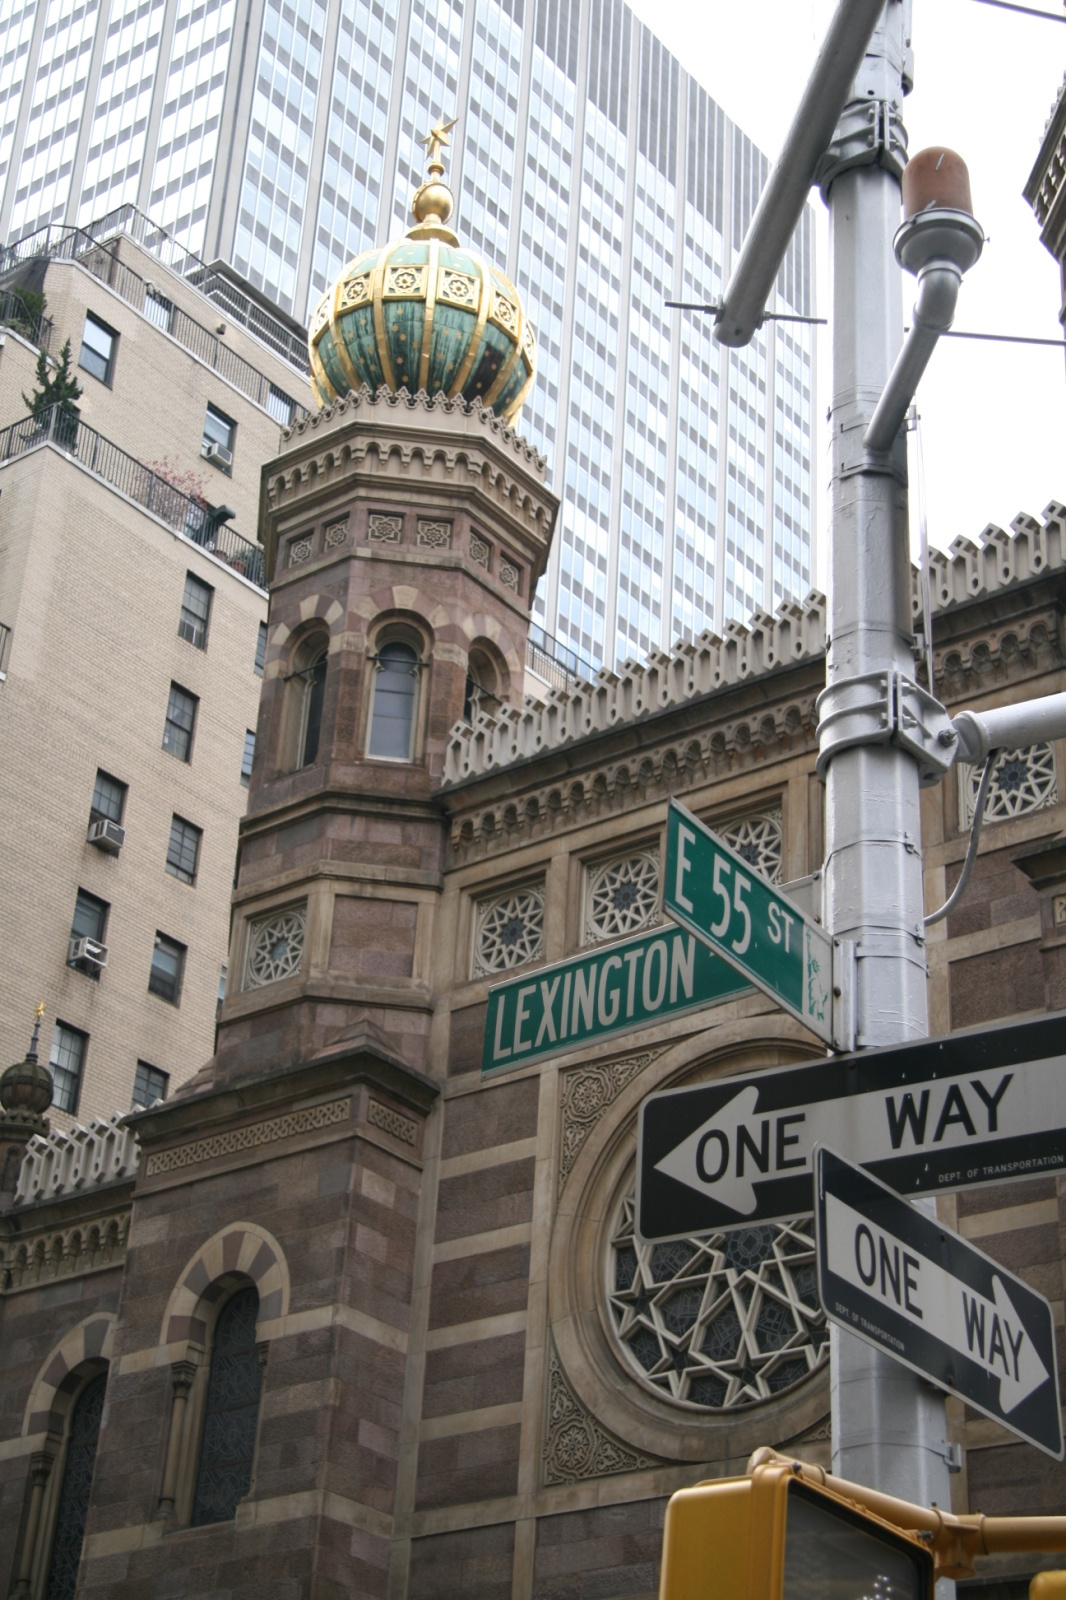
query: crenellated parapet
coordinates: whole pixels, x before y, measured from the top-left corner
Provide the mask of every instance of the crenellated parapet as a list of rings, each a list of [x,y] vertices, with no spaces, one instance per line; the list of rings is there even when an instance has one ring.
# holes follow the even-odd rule
[[[719,635],[708,630],[668,651],[653,651],[643,662],[627,661],[615,671],[604,669],[570,689],[552,689],[542,701],[527,697],[522,707],[504,706],[496,714],[483,710],[452,728],[446,755],[445,788],[563,747],[592,734],[612,729],[822,656],[825,649],[825,597],[814,590],[803,603],[785,602],[772,614],[757,611],[746,624],[731,621]],[[1021,512],[1007,530],[989,523],[976,542],[959,536],[945,552],[934,550],[929,557],[933,614],[940,616],[970,602],[992,598],[1034,580],[1066,572],[1066,505],[1052,500],[1040,519]],[[1003,648],[1025,648],[1030,633],[1037,650],[1056,632],[1040,620],[1021,637],[1016,627],[1001,630],[984,654],[990,657]],[[937,654],[938,678],[943,670],[952,685],[959,683],[966,662],[956,647],[947,646]],[[922,585],[917,567],[912,572],[912,609],[916,630],[922,624]]]
[[[1054,500],[1045,507],[1042,520],[1024,512],[1015,516],[1008,531],[990,522],[975,542],[962,536],[955,539],[946,551],[930,551],[931,596],[934,615],[969,601],[990,596],[1033,579],[1066,571],[1066,506]],[[912,570],[912,610],[917,625],[923,613],[921,586],[917,569]]]
[[[746,626],[736,621],[727,624],[721,636],[707,629],[694,640],[679,642],[672,651],[653,651],[644,662],[627,661],[615,671],[604,669],[576,688],[551,690],[543,702],[528,698],[522,707],[504,707],[496,716],[481,710],[470,724],[459,722],[453,727],[446,760],[445,787],[526,758],[535,757],[588,735],[603,732],[823,654],[825,647],[825,597],[814,590],[802,605],[785,601],[774,614],[758,611]]]
[[[139,1144],[132,1130],[124,1125],[124,1113],[116,1112],[106,1119],[95,1118],[86,1126],[76,1125],[68,1132],[57,1130],[31,1138],[26,1148],[15,1197],[15,1208],[66,1197],[101,1185],[134,1179],[139,1159]]]

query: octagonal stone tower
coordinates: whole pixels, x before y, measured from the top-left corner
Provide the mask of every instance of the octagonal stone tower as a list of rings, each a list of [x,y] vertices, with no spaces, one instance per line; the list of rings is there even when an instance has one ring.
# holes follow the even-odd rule
[[[403,241],[351,263],[316,314],[309,339],[320,389],[335,398],[284,437],[280,456],[263,468],[260,527],[271,593],[268,644],[247,818],[243,824],[227,993],[212,1072],[225,1078],[261,1072],[265,1059],[301,1060],[368,1032],[411,1068],[426,1069],[430,1015],[429,963],[446,833],[436,801],[449,731],[480,704],[521,703],[531,599],[547,559],[558,503],[545,484],[545,463],[509,426],[532,379],[534,342],[516,291],[445,228],[450,204],[435,134],[430,140],[430,180],[415,196],[416,225]],[[438,391],[409,393],[395,377],[413,369],[413,346]],[[456,306],[465,272],[473,308]],[[352,284],[365,284],[367,298],[352,309]],[[385,377],[377,386],[347,383],[348,378]]]

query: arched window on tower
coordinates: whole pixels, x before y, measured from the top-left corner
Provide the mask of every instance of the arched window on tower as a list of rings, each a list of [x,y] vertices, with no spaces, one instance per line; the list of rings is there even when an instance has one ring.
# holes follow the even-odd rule
[[[300,758],[298,764],[301,768],[313,764],[317,758],[321,732],[327,664],[327,651],[324,647],[304,671],[303,676],[305,685],[300,743]]]
[[[239,1502],[250,1488],[258,1425],[262,1369],[255,1333],[260,1299],[254,1286],[239,1290],[222,1308],[217,1319],[212,1344],[199,1459],[191,1520],[194,1526],[233,1519]]]
[[[463,719],[469,723],[480,709],[494,714],[502,702],[500,675],[494,662],[485,649],[475,647],[471,649],[468,660],[464,699]]]
[[[107,1378],[106,1372],[90,1380],[78,1396],[70,1413],[62,1478],[56,1506],[47,1583],[43,1600],[72,1600],[75,1591],[97,1449]]]
[[[372,662],[374,668],[370,726],[367,751],[369,757],[407,762],[413,760],[418,709],[420,677],[423,666],[418,650],[408,634],[388,635],[380,642]]]

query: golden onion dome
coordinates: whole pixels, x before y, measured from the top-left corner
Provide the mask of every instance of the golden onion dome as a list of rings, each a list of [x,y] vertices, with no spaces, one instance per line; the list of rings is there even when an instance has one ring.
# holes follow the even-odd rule
[[[428,177],[412,198],[415,225],[404,237],[355,257],[315,308],[308,335],[313,387],[321,406],[363,386],[457,396],[490,409],[510,423],[516,419],[534,380],[536,368],[535,334],[513,283],[474,251],[463,247],[447,225],[453,209],[453,195],[443,180],[442,150],[454,121],[444,125],[440,120],[423,142],[428,146]]]

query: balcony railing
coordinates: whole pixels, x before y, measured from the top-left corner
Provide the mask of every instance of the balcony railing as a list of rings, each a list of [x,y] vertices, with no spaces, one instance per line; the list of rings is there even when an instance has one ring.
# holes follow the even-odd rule
[[[266,588],[263,550],[217,519],[207,506],[176,489],[167,480],[125,452],[81,420],[55,406],[38,418],[29,417],[0,430],[0,462],[12,460],[50,442],[93,474],[157,517],[175,532],[219,558],[261,590]]]
[[[538,625],[531,622],[527,644],[527,666],[540,677],[557,688],[570,689],[579,682],[592,680],[594,670],[591,664]]]
[[[229,317],[246,328],[255,338],[305,376],[310,372],[305,338],[270,313],[249,296],[243,294],[236,283],[175,241],[168,232],[131,205],[124,205],[80,229],[50,224],[0,249],[0,276],[24,261],[45,254],[68,259],[67,240],[74,233],[97,245],[124,234],[226,311]]]
[[[49,227],[0,251],[0,275],[33,253],[31,246],[37,241],[36,254],[47,254],[51,260],[74,260],[118,294],[127,303],[142,314],[286,427],[308,412],[255,367],[231,350],[220,338],[185,313],[162,293],[161,289],[132,270],[119,258],[115,236],[101,243],[93,232],[77,228],[54,229]]]
[[[0,295],[0,326],[13,329],[28,341],[47,353],[50,348],[53,320],[43,315],[36,317],[27,308],[24,301],[17,291],[11,290]]]

